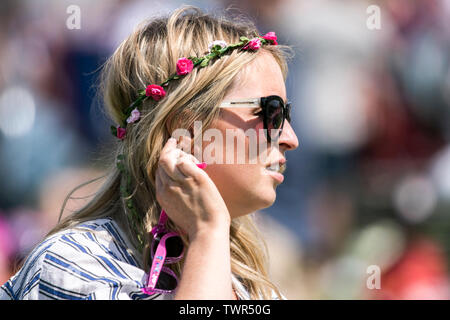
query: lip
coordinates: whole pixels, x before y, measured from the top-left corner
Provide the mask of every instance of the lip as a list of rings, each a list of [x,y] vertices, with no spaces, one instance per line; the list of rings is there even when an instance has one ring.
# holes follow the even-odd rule
[[[280,184],[284,181],[284,175],[280,172],[285,172],[284,171],[283,167],[282,170],[283,171],[279,172],[280,167],[284,166],[287,160],[283,157],[277,160],[272,162],[269,164],[264,168],[264,172],[269,175]],[[268,170],[269,167],[276,168],[278,168],[278,171],[276,171]]]
[[[267,168],[265,168],[264,171],[279,183],[281,184],[284,180],[284,175],[278,172],[274,171],[267,170]]]
[[[266,168],[268,167],[277,166],[281,166],[285,164],[287,160],[284,158],[280,158],[280,159],[271,163],[266,166]]]

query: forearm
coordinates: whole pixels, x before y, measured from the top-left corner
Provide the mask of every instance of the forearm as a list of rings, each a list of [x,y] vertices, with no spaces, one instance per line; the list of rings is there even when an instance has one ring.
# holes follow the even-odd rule
[[[229,227],[215,228],[217,229],[200,231],[194,234],[190,239],[190,244],[188,248],[180,282],[174,299],[186,300],[190,299],[194,300],[211,299],[232,299],[231,269],[230,258]]]

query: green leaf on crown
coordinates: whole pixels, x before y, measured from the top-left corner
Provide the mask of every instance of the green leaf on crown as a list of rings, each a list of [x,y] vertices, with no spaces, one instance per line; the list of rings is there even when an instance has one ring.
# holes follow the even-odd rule
[[[242,36],[240,38],[241,42],[243,42],[243,44],[247,44],[250,40],[246,37]]]
[[[223,47],[218,44],[217,44],[215,45],[211,48],[211,53],[215,53],[216,55],[221,53],[222,48]]]
[[[203,59],[204,58],[194,57],[190,57],[187,59],[190,59],[193,63],[195,65],[200,64]]]
[[[115,126],[111,125],[110,129],[112,134],[115,136],[117,136],[117,128]]]
[[[206,58],[201,62],[200,67],[206,67],[207,66],[209,62],[209,58]]]
[[[125,168],[123,164],[124,163],[118,162],[117,161],[116,165],[119,170],[124,173],[125,173]]]

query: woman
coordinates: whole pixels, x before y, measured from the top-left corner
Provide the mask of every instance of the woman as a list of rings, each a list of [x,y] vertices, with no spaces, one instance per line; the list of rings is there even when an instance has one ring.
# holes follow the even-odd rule
[[[287,72],[285,55],[273,31],[262,37],[251,23],[212,17],[193,7],[182,7],[168,17],[151,20],[138,29],[123,42],[106,64],[103,73],[103,91],[106,110],[118,125],[112,127],[113,134],[119,138],[115,153],[116,159],[106,181],[93,199],[84,207],[59,223],[30,255],[19,272],[0,289],[0,298],[7,299],[263,299],[282,298],[281,294],[268,278],[264,251],[250,214],[274,203],[276,186],[282,182],[286,159],[285,152],[298,147],[298,140],[289,123],[289,107],[286,102],[285,80]],[[231,129],[234,135],[232,142],[224,138]],[[181,129],[188,133],[184,136],[174,135]],[[222,160],[231,153],[231,164]],[[239,158],[243,147],[246,162]],[[202,131],[195,130],[200,122]],[[251,135],[262,130],[263,134]]]

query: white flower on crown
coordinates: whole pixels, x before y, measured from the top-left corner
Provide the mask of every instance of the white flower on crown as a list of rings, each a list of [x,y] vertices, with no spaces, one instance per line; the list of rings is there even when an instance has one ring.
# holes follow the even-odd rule
[[[219,45],[223,48],[224,48],[228,46],[227,42],[226,42],[222,40],[215,40],[211,42],[210,43],[208,46],[209,51],[211,54],[211,50],[215,45]]]

